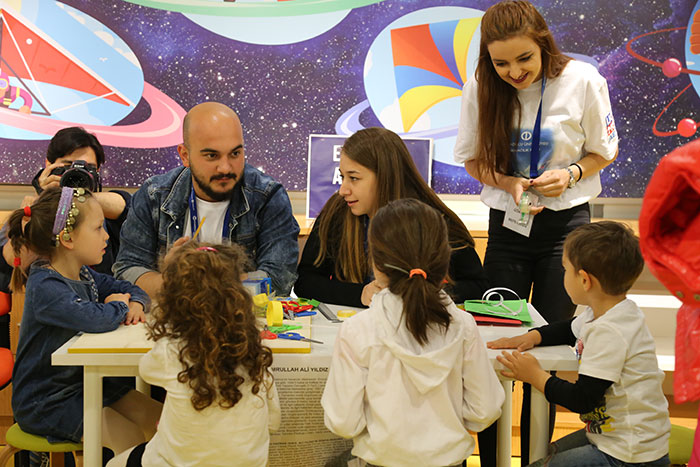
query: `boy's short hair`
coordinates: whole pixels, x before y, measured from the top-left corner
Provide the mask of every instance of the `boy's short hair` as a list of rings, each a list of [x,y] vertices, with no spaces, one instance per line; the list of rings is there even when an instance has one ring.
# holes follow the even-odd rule
[[[583,270],[598,280],[604,292],[610,295],[621,295],[626,293],[632,286],[643,270],[644,262],[639,245],[639,240],[631,229],[624,224],[612,221],[600,221],[578,227],[567,236],[564,245],[564,253],[576,271]]]

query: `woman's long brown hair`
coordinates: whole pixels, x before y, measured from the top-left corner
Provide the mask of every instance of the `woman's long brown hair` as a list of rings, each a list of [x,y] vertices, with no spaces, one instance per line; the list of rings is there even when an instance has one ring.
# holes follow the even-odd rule
[[[474,241],[467,229],[457,215],[447,207],[421,177],[405,144],[397,134],[387,129],[374,127],[361,130],[349,137],[345,142],[342,149],[342,157],[347,157],[370,170],[376,175],[377,185],[377,208],[381,208],[391,201],[406,198],[418,199],[438,210],[447,221],[450,243],[454,249],[473,247]],[[353,215],[341,196],[336,192],[324,206],[317,219],[320,242],[319,254],[315,260],[317,267],[328,257],[335,259],[335,274],[338,279],[350,282],[363,282],[370,268],[365,249],[365,228],[362,217]]]
[[[162,267],[163,285],[157,297],[158,307],[153,311],[155,319],[148,327],[150,336],[155,340],[165,337],[180,341],[179,359],[184,368],[178,375],[178,382],[188,383],[192,391],[191,403],[196,410],[201,410],[217,402],[223,409],[232,407],[243,397],[239,387],[245,379],[235,371],[239,366],[245,369],[253,383],[252,394],[258,394],[263,384],[268,391],[272,383],[272,376],[269,370],[272,360],[271,350],[261,344],[260,334],[252,308],[252,298],[239,280],[249,260],[241,246],[233,244],[224,245],[188,242],[168,256]]]
[[[403,318],[410,333],[422,345],[427,342],[427,329],[433,325],[447,329],[451,321],[450,315],[446,308],[446,295],[441,293],[443,282],[448,272],[451,250],[448,240],[447,227],[443,217],[437,210],[415,199],[403,199],[390,202],[379,210],[373,218],[369,230],[369,242],[371,255],[374,267],[389,278],[389,290],[403,299]],[[426,275],[425,279],[419,273],[410,278],[409,272],[413,269],[421,269]]]
[[[513,128],[520,125],[520,104],[517,97],[517,90],[499,76],[494,67],[487,46],[495,41],[502,41],[518,36],[526,36],[533,40],[540,48],[543,74],[549,79],[559,76],[571,58],[562,54],[558,48],[544,19],[530,2],[523,0],[507,0],[492,6],[486,11],[481,21],[481,32],[480,51],[477,68],[475,74],[477,80],[479,117],[478,122],[476,160],[477,170],[480,180],[487,174],[494,178],[495,173],[506,174],[511,173],[511,145]]]

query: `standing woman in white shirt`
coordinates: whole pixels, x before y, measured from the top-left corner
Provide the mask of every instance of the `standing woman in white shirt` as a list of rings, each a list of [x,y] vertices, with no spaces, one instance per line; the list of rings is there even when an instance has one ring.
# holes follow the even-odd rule
[[[549,323],[572,317],[575,307],[564,290],[562,260],[563,244],[567,234],[580,225],[590,222],[589,201],[601,192],[599,172],[616,158],[618,141],[606,81],[592,65],[574,60],[560,52],[543,17],[528,1],[502,1],[489,8],[482,18],[480,52],[476,73],[464,86],[459,130],[455,150],[455,160],[464,164],[468,173],[484,184],[480,199],[490,207],[489,236],[484,263],[486,273],[492,286],[508,287],[524,298],[532,297],[531,302]],[[517,232],[519,209],[522,193],[537,197],[536,204],[530,207],[529,232]]]

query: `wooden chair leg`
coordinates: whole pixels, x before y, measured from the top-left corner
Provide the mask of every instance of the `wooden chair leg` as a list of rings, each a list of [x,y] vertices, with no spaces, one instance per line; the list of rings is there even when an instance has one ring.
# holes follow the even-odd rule
[[[16,453],[21,450],[10,445],[6,445],[0,453],[0,467],[5,467],[7,463],[12,457]]]
[[[51,452],[53,453],[49,453],[50,459],[50,466],[53,467],[64,467],[65,465],[65,453],[61,452]]]
[[[76,467],[83,467],[83,451],[74,451],[73,453]]]

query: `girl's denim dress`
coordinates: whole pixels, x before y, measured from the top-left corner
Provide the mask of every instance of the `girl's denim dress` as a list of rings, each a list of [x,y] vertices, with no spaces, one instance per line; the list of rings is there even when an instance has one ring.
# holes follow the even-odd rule
[[[24,431],[44,436],[53,442],[65,440],[80,442],[83,435],[83,367],[51,366],[51,354],[79,332],[106,332],[116,329],[124,319],[129,307],[123,302],[102,303],[107,296],[114,293],[130,293],[132,301],[141,302],[145,307],[149,304],[148,296],[139,288],[126,281],[119,281],[110,276],[98,273],[84,266],[80,272],[81,281],[69,280],[47,266],[46,262],[35,262],[31,267],[27,284],[24,310],[13,376],[12,406],[15,419]],[[120,381],[107,378],[104,382],[103,404],[107,406],[115,402],[128,392],[129,386]]]

